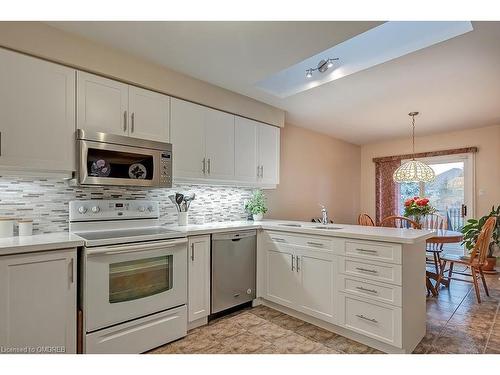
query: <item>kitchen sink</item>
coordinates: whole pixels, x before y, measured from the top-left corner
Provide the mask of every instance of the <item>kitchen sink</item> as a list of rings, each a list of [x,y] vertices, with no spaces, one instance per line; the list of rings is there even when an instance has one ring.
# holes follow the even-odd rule
[[[287,223],[283,223],[281,224],[277,224],[281,226],[296,227],[302,227],[302,225],[301,224]]]
[[[335,230],[342,229],[341,227],[327,226],[316,226],[313,228],[318,229]]]

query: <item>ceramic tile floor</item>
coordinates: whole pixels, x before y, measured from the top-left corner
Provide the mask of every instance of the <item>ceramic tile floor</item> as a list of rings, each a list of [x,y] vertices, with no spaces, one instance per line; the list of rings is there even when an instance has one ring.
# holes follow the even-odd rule
[[[311,353],[326,354],[331,353],[366,354],[381,353],[376,350],[274,310],[263,306],[240,311],[213,321],[209,325],[190,331],[187,337],[155,349],[149,353],[175,354],[227,354],[231,353],[244,354],[264,354]],[[500,282],[498,276],[487,276],[491,297],[486,297],[482,291],[483,303],[477,304],[471,284],[453,281],[450,289],[442,289],[437,298],[431,297],[427,298],[427,333],[413,353],[464,353],[493,353],[500,354]]]

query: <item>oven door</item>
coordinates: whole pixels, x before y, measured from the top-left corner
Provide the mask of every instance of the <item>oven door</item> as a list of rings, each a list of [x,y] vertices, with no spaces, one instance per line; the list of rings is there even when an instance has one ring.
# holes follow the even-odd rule
[[[78,180],[79,184],[86,185],[104,185],[154,187],[157,186],[170,187],[171,152],[168,150],[163,151],[145,148],[84,140],[78,140],[78,157],[79,161]]]
[[[185,304],[187,300],[187,238],[179,239],[89,248],[84,248],[84,288],[83,301],[85,317],[86,332],[90,332],[119,323],[130,320]]]

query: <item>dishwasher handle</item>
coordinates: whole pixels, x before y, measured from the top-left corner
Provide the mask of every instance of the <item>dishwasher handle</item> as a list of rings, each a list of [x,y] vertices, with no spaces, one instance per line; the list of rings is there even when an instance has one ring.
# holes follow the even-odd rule
[[[256,230],[252,230],[248,231],[231,232],[221,233],[217,233],[212,235],[212,240],[215,241],[223,241],[225,240],[238,241],[244,238],[252,237],[256,236]]]

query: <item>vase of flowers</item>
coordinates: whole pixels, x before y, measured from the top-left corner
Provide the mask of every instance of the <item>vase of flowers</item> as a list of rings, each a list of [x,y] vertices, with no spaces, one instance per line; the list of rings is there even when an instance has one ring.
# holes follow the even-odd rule
[[[404,209],[404,216],[410,218],[416,222],[417,224],[421,225],[422,217],[436,212],[436,209],[429,204],[429,199],[422,197],[422,198],[417,196],[412,198],[407,199],[404,203],[405,208]]]
[[[250,200],[245,204],[245,210],[249,212],[253,215],[253,220],[258,221],[262,220],[263,214],[267,212],[267,207],[265,197],[261,190],[255,190]]]

